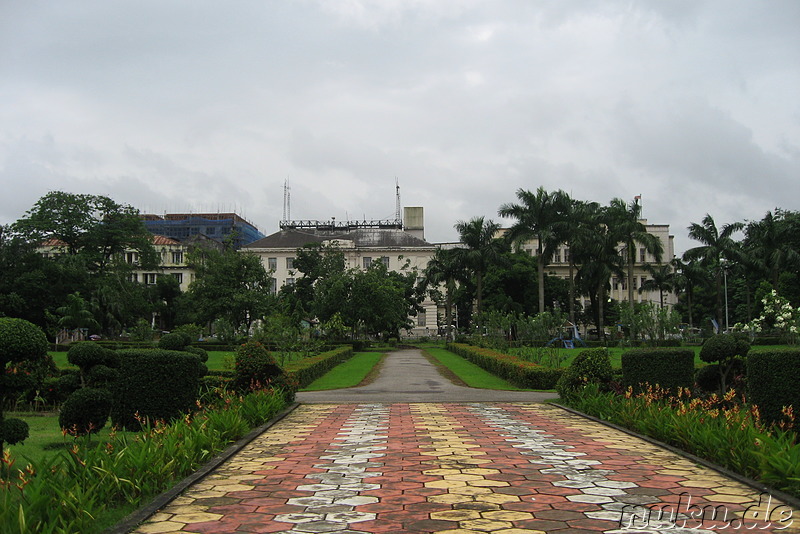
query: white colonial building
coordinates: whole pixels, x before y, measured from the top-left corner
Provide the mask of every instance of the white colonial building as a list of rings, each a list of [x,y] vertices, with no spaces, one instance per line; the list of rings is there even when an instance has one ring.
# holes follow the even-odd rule
[[[273,281],[272,291],[276,292],[284,285],[292,285],[302,274],[293,267],[297,250],[305,245],[315,243],[335,246],[344,253],[346,268],[367,269],[373,262],[383,262],[389,270],[396,271],[416,269],[420,277],[437,247],[424,240],[423,207],[405,207],[403,220],[377,221],[282,221],[280,231],[242,247],[241,251],[253,253],[259,256],[264,266],[271,274]],[[436,335],[438,331],[436,302],[425,300],[422,304],[424,312],[413,318],[415,325],[410,334],[417,336]]]

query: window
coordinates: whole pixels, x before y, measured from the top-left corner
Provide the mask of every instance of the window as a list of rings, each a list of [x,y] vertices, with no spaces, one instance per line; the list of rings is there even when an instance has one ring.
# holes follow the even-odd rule
[[[565,263],[569,263],[571,261],[570,254],[570,249],[568,248],[564,248],[564,261]]]
[[[389,257],[384,256],[380,258],[380,260],[388,270],[389,266]]]
[[[286,267],[289,271],[290,270],[294,269],[294,265],[293,263],[295,259],[294,257],[287,257],[286,260]]]
[[[419,313],[417,316],[417,326],[421,327],[425,327],[426,325],[426,315],[423,311],[423,313]]]
[[[363,260],[363,267],[364,269],[368,269],[371,267],[372,263],[372,258],[370,257],[363,257],[362,262]]]
[[[131,273],[130,276],[130,281],[135,283],[138,282],[138,273]]]
[[[553,263],[561,263],[561,249],[556,249],[553,256]]]
[[[144,283],[149,285],[153,285],[157,283],[157,273],[144,273],[143,275],[144,279]]]
[[[172,263],[175,264],[182,264],[183,262],[183,252],[181,251],[173,251],[172,254]]]
[[[632,279],[633,287],[634,290],[637,289],[637,285],[638,279],[637,277],[633,277]]]
[[[285,284],[286,286],[290,286],[290,287],[295,285],[295,278],[291,277],[286,279]]]
[[[270,282],[270,290],[269,288],[270,293],[274,295],[275,294],[277,293],[277,279],[271,277]]]
[[[639,249],[640,255],[640,261],[641,263],[645,263],[647,260],[646,254],[646,250],[645,248],[641,248]]]
[[[618,278],[614,277],[612,279],[612,287],[614,290],[618,290],[619,288],[619,282]]]
[[[275,257],[271,257],[269,258],[268,259],[268,270],[275,272],[277,269],[277,258]]]
[[[214,227],[206,227],[206,235],[210,235],[208,236],[215,235],[216,233],[216,228]]]
[[[622,290],[625,291],[628,289],[627,278],[627,277],[621,279],[622,286]]]
[[[127,252],[126,255],[126,262],[129,264],[133,265],[137,265],[139,257],[137,252]]]
[[[166,248],[162,248],[160,252],[161,259],[161,263],[163,264],[166,264],[167,260],[167,252]]]
[[[183,283],[183,273],[171,273],[171,275],[175,278],[179,285]]]

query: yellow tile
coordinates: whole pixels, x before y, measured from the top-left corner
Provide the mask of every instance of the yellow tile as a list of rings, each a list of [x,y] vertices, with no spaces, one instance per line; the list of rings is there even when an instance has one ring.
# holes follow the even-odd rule
[[[460,527],[469,529],[480,530],[485,532],[490,531],[495,531],[501,529],[513,528],[512,522],[500,521],[496,521],[485,519],[477,519],[459,522]]]
[[[430,513],[430,518],[434,520],[457,521],[462,521],[472,519],[480,519],[481,517],[480,512],[471,510],[445,510],[447,511],[433,512]]]
[[[185,526],[185,523],[162,521],[164,522],[147,523],[140,526],[134,532],[138,534],[163,534],[180,531],[181,528]]]
[[[528,512],[505,510],[500,510],[494,511],[481,512],[481,517],[485,519],[508,521],[516,521],[529,520],[534,518],[534,514]]]

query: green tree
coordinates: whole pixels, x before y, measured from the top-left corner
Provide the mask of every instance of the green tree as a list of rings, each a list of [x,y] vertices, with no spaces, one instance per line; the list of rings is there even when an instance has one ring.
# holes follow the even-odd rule
[[[658,291],[660,307],[664,308],[664,293],[673,291],[675,287],[675,280],[676,276],[672,264],[661,264],[655,265],[647,263],[643,266],[644,270],[650,275],[641,285],[639,289],[639,293],[646,291]]]
[[[65,304],[57,309],[56,312],[60,317],[58,323],[63,328],[71,330],[97,327],[99,324],[90,309],[87,302],[81,297],[80,293],[76,292],[67,296]]]
[[[227,320],[235,329],[248,331],[255,320],[265,317],[275,306],[275,298],[269,293],[270,283],[269,275],[256,254],[238,252],[232,249],[221,251],[210,249],[197,249],[189,253],[188,264],[196,271],[196,277],[190,286],[187,297],[195,309],[198,322],[211,323],[218,319]]]
[[[463,266],[458,260],[457,253],[452,249],[446,249],[438,248],[427,265],[424,275],[427,283],[434,286],[434,292],[438,292],[438,288],[440,284],[444,284],[445,288],[445,335],[448,340],[453,340],[453,305],[456,289],[457,282],[466,279],[466,272]]]
[[[734,262],[737,257],[737,243],[732,237],[735,232],[741,230],[744,226],[742,222],[737,222],[724,225],[720,231],[717,226],[711,214],[706,214],[701,224],[693,223],[688,227],[690,238],[703,244],[688,250],[683,254],[684,261],[696,260],[714,275],[714,289],[716,301],[715,316],[718,324],[723,324],[723,296],[722,289],[724,261]]]
[[[502,241],[495,236],[500,228],[499,224],[481,217],[476,217],[468,221],[459,221],[455,226],[460,238],[463,247],[454,249],[454,256],[457,262],[471,273],[476,285],[476,311],[479,318],[482,310],[483,284],[483,279],[490,266],[499,259],[503,246]]]
[[[795,233],[800,228],[790,222],[791,214],[777,209],[774,214],[770,211],[759,221],[749,223],[744,229],[745,233],[744,246],[747,251],[747,256],[753,260],[754,265],[774,287],[778,287],[780,274],[788,271],[796,273],[800,264],[800,250],[798,250]]]
[[[545,311],[544,279],[546,267],[552,262],[553,256],[558,247],[567,238],[566,229],[562,224],[566,219],[571,206],[571,199],[564,191],[547,192],[543,187],[539,187],[535,193],[520,188],[516,194],[519,204],[507,203],[500,206],[498,212],[501,217],[508,217],[516,219],[506,236],[510,241],[518,243],[535,239],[537,243],[536,255],[538,276],[539,312]]]
[[[660,263],[663,252],[663,245],[658,237],[647,232],[647,228],[641,220],[641,207],[637,200],[627,204],[624,200],[616,198],[611,201],[607,211],[608,220],[612,233],[623,246],[622,252],[625,258],[629,306],[633,311],[634,303],[634,290],[633,277],[638,245],[654,256],[655,260]]]
[[[673,261],[675,268],[674,288],[685,295],[689,326],[694,328],[693,315],[693,305],[695,289],[707,285],[708,273],[697,260],[684,261],[676,257]]]

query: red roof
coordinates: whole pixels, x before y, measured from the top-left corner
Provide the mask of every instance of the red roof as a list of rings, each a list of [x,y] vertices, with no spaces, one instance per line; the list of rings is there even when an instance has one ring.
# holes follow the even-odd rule
[[[180,242],[165,236],[159,235],[154,235],[152,239],[154,245],[180,245]]]

